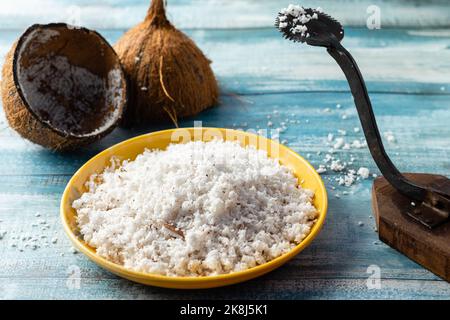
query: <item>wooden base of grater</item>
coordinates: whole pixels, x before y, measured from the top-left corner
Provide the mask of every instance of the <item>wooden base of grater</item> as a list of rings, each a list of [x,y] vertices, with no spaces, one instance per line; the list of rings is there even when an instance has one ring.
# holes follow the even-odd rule
[[[373,199],[372,203],[380,240],[387,244],[434,273],[448,282],[450,282],[450,221],[431,230],[417,222],[405,214],[405,210],[411,207],[411,200],[400,194],[382,177],[378,177],[374,182],[372,190],[372,195]],[[421,174],[403,174],[409,179],[418,184],[425,186],[437,185],[440,188],[450,188],[450,180],[441,175]]]

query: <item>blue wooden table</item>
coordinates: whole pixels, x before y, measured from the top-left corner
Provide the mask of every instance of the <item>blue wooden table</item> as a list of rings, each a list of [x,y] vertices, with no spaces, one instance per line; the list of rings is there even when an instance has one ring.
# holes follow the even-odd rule
[[[87,160],[100,151],[122,140],[144,133],[168,127],[167,125],[129,130],[118,129],[102,141],[71,154],[52,153],[23,140],[9,128],[2,112],[0,114],[0,298],[27,299],[184,299],[193,298],[380,299],[450,299],[450,285],[379,241],[371,211],[371,187],[373,178],[359,181],[350,187],[339,186],[336,180],[341,174],[330,171],[322,174],[329,192],[329,214],[324,228],[319,236],[307,249],[286,265],[263,277],[239,285],[205,291],[176,291],[143,286],[121,279],[98,267],[81,254],[73,252],[60,224],[58,208],[62,191],[73,173]],[[342,73],[324,50],[297,45],[286,41],[271,27],[276,11],[289,3],[282,1],[217,1],[169,0],[169,15],[175,24],[191,36],[211,59],[222,89],[221,104],[193,118],[183,120],[181,126],[192,126],[194,120],[202,120],[204,125],[247,129],[267,128],[268,118],[278,127],[284,121],[287,128],[279,138],[319,167],[329,149],[328,134],[341,135],[349,142],[362,137],[352,98]],[[381,131],[395,138],[386,143],[389,154],[402,171],[450,174],[450,5],[437,0],[421,4],[406,2],[369,1],[346,1],[344,6],[336,1],[315,1],[312,6],[320,6],[346,24],[345,44],[356,58],[365,76]],[[148,1],[86,1],[44,1],[41,8],[26,0],[17,0],[0,4],[0,57],[4,55],[26,26],[35,22],[80,20],[82,24],[98,29],[110,42],[115,42],[127,28],[143,18]],[[372,173],[379,174],[366,148],[336,151],[335,156],[344,161],[354,158],[351,168],[368,167]],[[381,11],[381,30],[371,30],[365,27],[369,4],[378,5]],[[25,246],[22,238],[36,239],[37,247]],[[380,271],[380,287],[370,285]]]

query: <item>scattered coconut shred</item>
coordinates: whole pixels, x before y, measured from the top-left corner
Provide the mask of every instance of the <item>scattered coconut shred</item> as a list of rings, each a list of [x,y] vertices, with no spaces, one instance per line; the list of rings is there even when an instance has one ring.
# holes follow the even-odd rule
[[[98,254],[127,268],[138,271],[173,276],[199,276],[223,274],[247,269],[267,262],[291,250],[308,235],[317,217],[317,211],[312,203],[314,193],[298,186],[297,179],[291,171],[276,160],[268,158],[267,154],[252,147],[243,148],[238,143],[215,140],[211,142],[194,142],[170,145],[165,151],[147,150],[133,161],[126,161],[121,164],[117,159],[111,159],[111,166],[99,175],[93,175],[86,184],[88,191],[72,204],[78,215],[78,224],[85,241],[96,249]]]

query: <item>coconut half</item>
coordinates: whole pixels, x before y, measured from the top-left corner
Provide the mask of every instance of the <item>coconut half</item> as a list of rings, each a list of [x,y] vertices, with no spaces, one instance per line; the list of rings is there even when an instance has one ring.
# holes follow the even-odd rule
[[[94,31],[65,24],[50,24],[46,25],[33,25],[19,38],[7,56],[3,69],[2,93],[3,105],[8,122],[21,136],[33,142],[54,150],[62,150],[73,149],[100,139],[113,130],[120,120],[125,108],[127,97],[125,76],[118,57],[113,49],[101,35]]]

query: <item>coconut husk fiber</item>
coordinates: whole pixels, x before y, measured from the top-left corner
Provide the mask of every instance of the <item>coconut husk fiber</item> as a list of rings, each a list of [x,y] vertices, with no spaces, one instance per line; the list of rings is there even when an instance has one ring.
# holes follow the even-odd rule
[[[2,71],[2,98],[4,111],[10,127],[26,139],[50,149],[60,151],[71,150],[88,144],[100,139],[112,131],[119,121],[126,103],[126,80],[118,58],[111,46],[96,32],[83,28],[74,28],[64,24],[50,24],[46,25],[34,25],[27,29],[8,53]]]
[[[191,39],[174,27],[167,19],[163,0],[153,0],[145,20],[130,30],[118,41],[114,47],[120,59],[129,82],[129,104],[123,118],[123,124],[127,126],[165,121],[170,120],[176,124],[179,118],[195,115],[207,108],[213,106],[217,101],[219,93],[218,85],[210,65],[211,61],[207,58]]]

